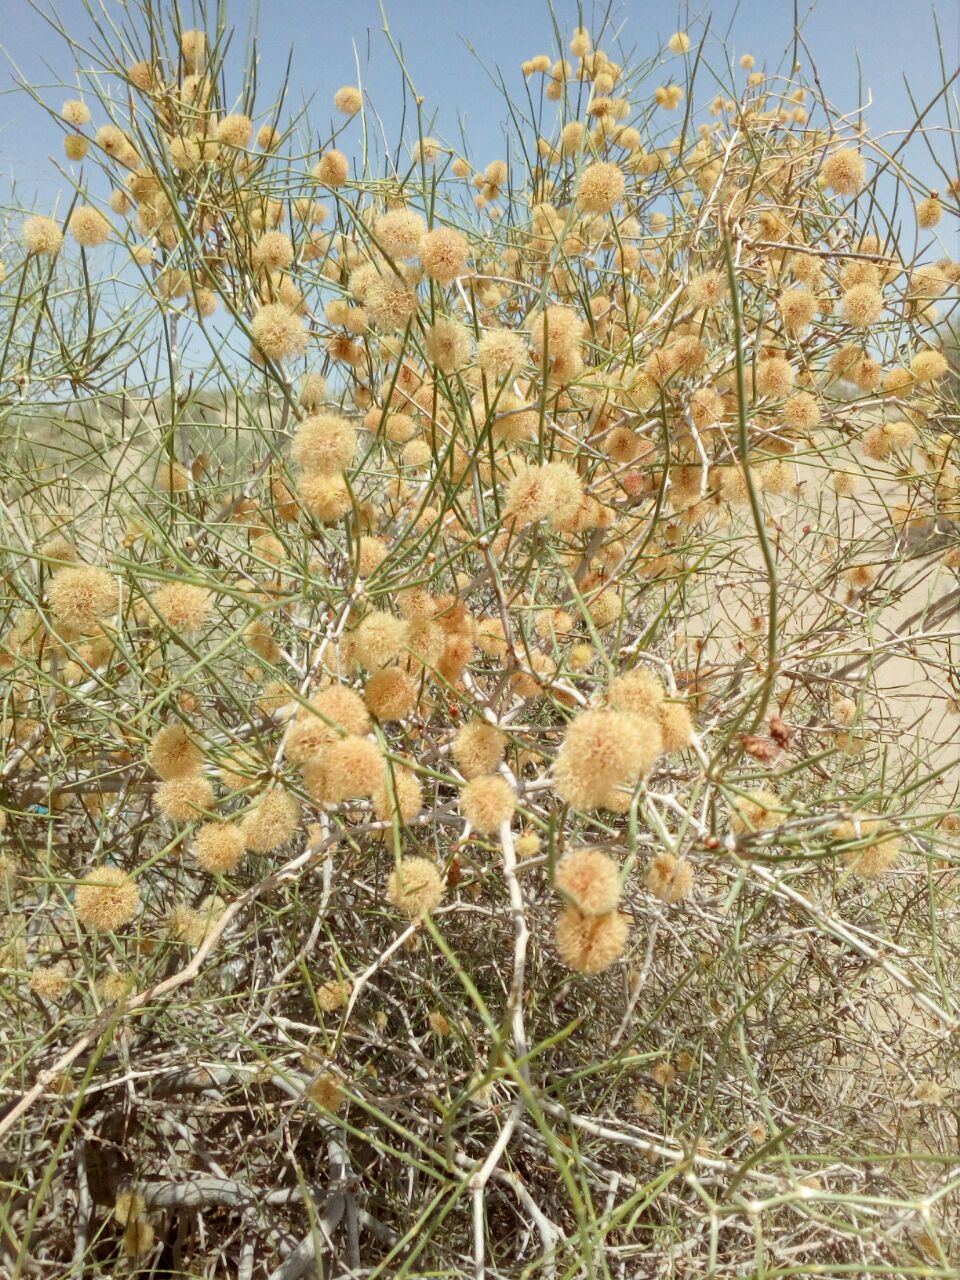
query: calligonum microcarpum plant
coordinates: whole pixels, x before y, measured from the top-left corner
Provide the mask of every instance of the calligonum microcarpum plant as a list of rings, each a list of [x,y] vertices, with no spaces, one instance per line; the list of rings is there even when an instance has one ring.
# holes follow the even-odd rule
[[[957,630],[960,500],[953,314],[960,269],[948,252],[960,197],[949,67],[893,137],[832,102],[799,33],[782,75],[772,49],[735,56],[704,19],[662,38],[557,5],[555,45],[502,72],[504,140],[499,154],[474,154],[452,103],[425,100],[389,28],[404,110],[382,113],[374,84],[321,59],[307,109],[241,50],[239,8],[132,2],[115,24],[95,5],[66,37],[78,74],[61,92],[21,85],[64,138],[53,191],[7,220],[0,290],[2,842],[4,1040],[0,1116],[12,1215],[0,1237],[4,1275],[143,1267],[143,1274],[585,1277],[668,1275],[956,1275],[960,1214],[957,1186]]]

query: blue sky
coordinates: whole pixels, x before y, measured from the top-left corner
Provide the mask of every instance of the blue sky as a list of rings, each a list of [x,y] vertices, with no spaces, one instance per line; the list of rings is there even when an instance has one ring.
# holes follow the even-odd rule
[[[521,60],[542,51],[557,55],[548,0],[385,0],[389,22],[428,113],[438,112],[436,131],[455,142],[462,122],[470,143],[470,159],[481,164],[503,154],[504,103],[488,72],[500,66],[512,91],[522,91]],[[867,117],[874,135],[900,131],[914,119],[904,79],[924,106],[941,83],[933,9],[923,0],[799,0],[804,34],[828,97],[844,112],[873,99]],[[259,80],[264,87],[280,83],[291,48],[293,57],[288,102],[292,107],[314,97],[310,116],[321,130],[332,119],[331,99],[337,87],[361,77],[391,134],[399,121],[400,75],[384,34],[377,0],[267,0],[259,10]],[[12,60],[54,108],[63,100],[63,83],[76,87],[67,50],[27,0],[0,0],[0,39],[7,56],[0,64],[0,190],[16,182],[21,203],[50,204],[63,184],[47,157],[64,164],[59,133],[35,103],[13,88]],[[710,16],[715,59],[720,36],[728,35],[733,53],[751,52],[769,70],[785,67],[784,54],[792,39],[793,0],[716,0],[711,4],[666,4],[658,0],[612,0],[608,28],[619,33],[621,50],[652,57],[678,26],[696,34]],[[949,0],[938,11],[948,73],[960,65],[960,5]],[[36,0],[40,7],[55,7],[70,33],[83,43],[92,29],[82,0]],[[554,0],[554,9],[566,42],[582,11],[590,29],[607,5]],[[250,0],[222,0],[236,31],[234,49],[240,56],[259,7]],[[911,150],[913,170],[932,187],[943,183],[920,140]],[[120,21],[125,7],[116,0],[89,0]],[[944,157],[951,155],[949,140],[941,134],[935,146]],[[186,22],[193,9],[189,0],[180,0]],[[616,41],[604,40],[603,46],[616,57]],[[800,52],[805,69],[811,65],[808,54]],[[943,123],[939,109],[930,121]]]

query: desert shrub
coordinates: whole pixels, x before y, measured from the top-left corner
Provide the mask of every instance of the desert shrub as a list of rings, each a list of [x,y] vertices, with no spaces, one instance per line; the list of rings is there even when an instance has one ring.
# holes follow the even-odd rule
[[[817,83],[767,73],[691,28],[639,65],[581,26],[506,78],[510,145],[492,159],[450,144],[403,67],[406,135],[381,139],[366,93],[347,83],[334,94],[336,127],[322,135],[229,51],[231,28],[138,0],[122,33],[90,9],[91,44],[74,43],[83,94],[35,101],[62,123],[68,167],[60,206],[13,216],[2,290],[2,926],[4,1271],[94,1275],[117,1262],[154,1275],[532,1276],[956,1274],[957,817],[955,627],[960,559],[956,380],[940,350],[960,272],[933,237],[956,216],[960,177],[933,194],[910,174],[909,153],[837,111]],[[922,115],[908,133],[949,158],[949,133],[926,133]]]

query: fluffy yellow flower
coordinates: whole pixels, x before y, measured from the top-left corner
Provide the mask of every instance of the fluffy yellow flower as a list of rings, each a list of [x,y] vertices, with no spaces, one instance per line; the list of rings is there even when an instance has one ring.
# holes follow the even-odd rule
[[[421,857],[402,858],[388,877],[386,899],[403,914],[412,918],[427,914],[435,909],[443,899],[445,888],[439,869],[433,862]]]
[[[53,219],[42,215],[35,215],[24,222],[22,232],[23,240],[28,253],[52,257],[58,254],[63,242],[63,231]]]
[[[78,919],[89,928],[100,931],[114,931],[129,923],[135,916],[139,908],[140,898],[136,883],[119,868],[107,866],[91,871],[77,885],[75,891],[75,908]]]

